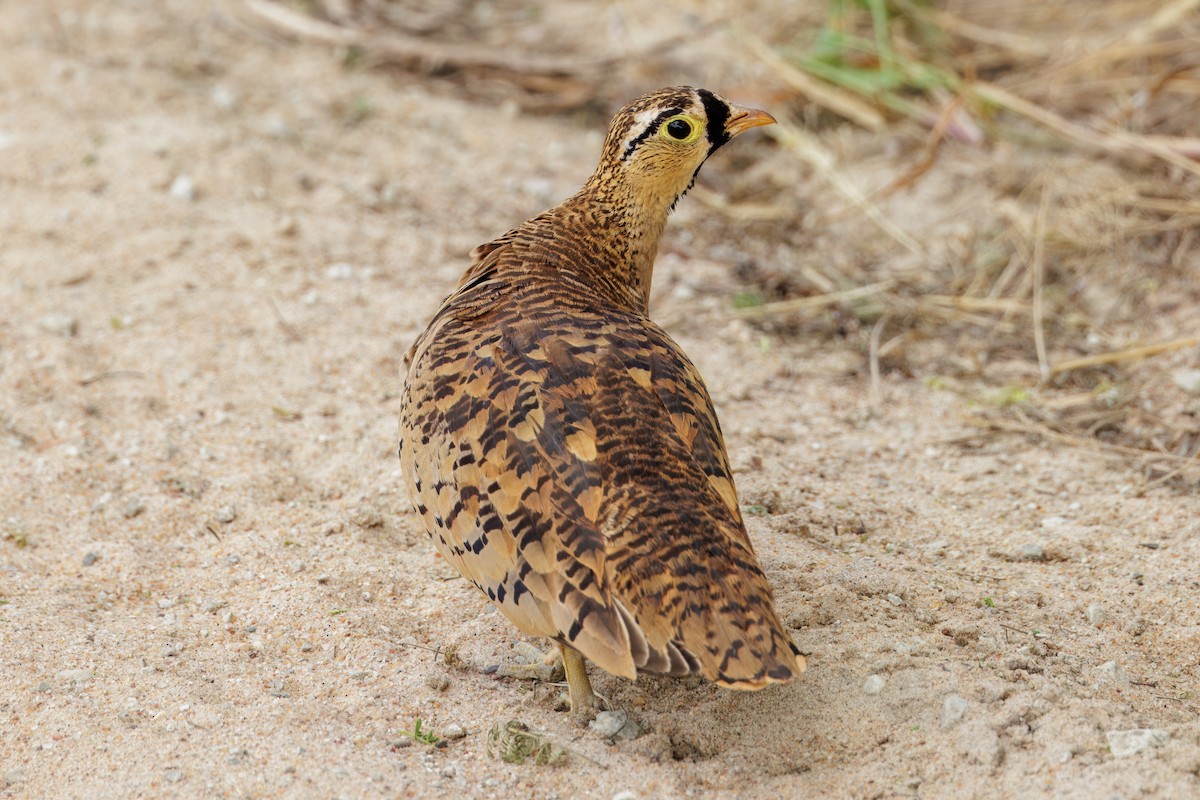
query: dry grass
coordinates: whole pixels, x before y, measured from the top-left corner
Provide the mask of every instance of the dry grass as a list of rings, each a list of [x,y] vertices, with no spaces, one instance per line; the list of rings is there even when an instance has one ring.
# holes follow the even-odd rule
[[[1023,434],[1139,460],[1150,483],[1195,483],[1200,442],[1200,400],[1171,383],[1168,369],[1200,363],[1200,293],[1200,0],[996,0],[840,0],[738,4],[677,0],[664,10],[634,5],[491,3],[484,7],[464,0],[414,5],[384,0],[311,0],[303,14],[273,0],[243,0],[252,17],[285,35],[343,47],[360,62],[420,71],[481,95],[543,109],[607,109],[639,87],[712,74],[793,113],[770,131],[778,149],[755,157],[764,168],[718,195],[698,187],[699,198],[728,219],[728,230],[705,234],[714,243],[751,229],[736,257],[747,291],[763,303],[731,311],[780,336],[821,334],[846,337],[862,351],[874,407],[884,402],[883,382],[890,373],[908,374],[968,395],[981,435]],[[923,216],[904,212],[920,201],[931,203]]]

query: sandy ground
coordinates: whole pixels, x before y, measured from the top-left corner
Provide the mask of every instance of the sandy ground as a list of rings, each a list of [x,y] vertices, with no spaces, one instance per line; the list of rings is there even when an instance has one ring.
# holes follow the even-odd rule
[[[0,797],[420,797],[577,798],[982,797],[1187,797],[1199,794],[1200,500],[1163,487],[1138,496],[1141,476],[1097,456],[1013,438],[963,441],[962,400],[911,377],[885,375],[881,411],[869,414],[864,356],[839,341],[766,338],[729,316],[734,248],[703,245],[714,212],[693,201],[679,214],[660,260],[654,309],[700,365],[719,408],[754,539],[796,642],[811,656],[803,681],[757,694],[730,693],[699,682],[593,676],[598,691],[634,716],[642,735],[615,743],[570,725],[548,688],[484,675],[485,666],[512,659],[518,633],[433,555],[403,497],[394,450],[402,353],[464,267],[467,250],[573,191],[591,170],[602,131],[564,118],[529,118],[470,103],[427,83],[343,69],[335,53],[254,36],[200,4],[0,3],[0,652]],[[509,765],[486,754],[490,727],[517,718],[575,753],[560,766]],[[707,167],[712,187],[771,149],[763,139]],[[417,718],[436,733],[467,732],[440,748],[405,740]]]

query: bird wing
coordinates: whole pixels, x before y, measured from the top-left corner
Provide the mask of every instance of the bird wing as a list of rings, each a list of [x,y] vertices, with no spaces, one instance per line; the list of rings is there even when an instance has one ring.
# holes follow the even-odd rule
[[[571,312],[570,316],[531,316],[483,326],[449,313],[440,316],[418,346],[402,415],[402,460],[415,488],[414,500],[441,552],[521,629],[570,644],[609,672],[634,678],[638,669],[679,675],[697,671],[725,685],[749,689],[789,679],[802,669],[772,607],[770,589],[754,555],[739,512],[736,493],[716,416],[697,370],[665,332],[642,317]]]

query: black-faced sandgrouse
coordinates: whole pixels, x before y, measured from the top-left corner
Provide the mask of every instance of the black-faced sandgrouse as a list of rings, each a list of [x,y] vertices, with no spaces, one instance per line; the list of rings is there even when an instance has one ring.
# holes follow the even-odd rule
[[[772,593],[747,535],[717,417],[701,376],[676,342],[647,316],[653,264],[669,212],[691,185],[705,159],[736,135],[775,120],[763,111],[738,107],[705,89],[673,87],[646,94],[622,108],[611,122],[597,169],[577,195],[472,251],[473,263],[407,354],[408,370],[401,406],[400,460],[411,498],[437,550],[523,632],[555,640],[562,650],[574,715],[586,714],[595,704],[583,657],[612,674],[634,679],[639,671],[681,676],[698,673],[724,687],[749,690],[790,681],[806,668],[774,610]]]

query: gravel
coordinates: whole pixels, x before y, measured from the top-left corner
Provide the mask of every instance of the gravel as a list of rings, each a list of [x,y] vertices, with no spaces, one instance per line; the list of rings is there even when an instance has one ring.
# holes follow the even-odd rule
[[[348,280],[352,278],[354,274],[354,269],[351,264],[338,262],[333,264],[326,268],[325,273],[326,280]]]
[[[195,182],[193,178],[185,174],[181,174],[174,179],[170,187],[169,192],[170,196],[177,199],[189,202],[195,201],[197,195]]]
[[[1172,371],[1171,378],[1175,385],[1187,392],[1194,394],[1200,394],[1200,369],[1193,369],[1182,368]]]
[[[1126,673],[1122,666],[1115,661],[1109,661],[1095,668],[1100,677],[1101,681],[1107,681],[1115,684],[1122,685],[1128,683],[1128,678]]]
[[[352,512],[351,517],[351,521],[357,525],[364,528],[369,528],[380,527],[385,523],[382,515],[378,510],[371,506],[367,505],[361,505]]]
[[[128,498],[122,508],[122,514],[127,518],[135,518],[143,512],[145,508],[144,502],[140,496],[135,495]]]
[[[1131,729],[1108,731],[1106,736],[1110,750],[1115,757],[1122,758],[1131,756],[1153,748],[1160,748],[1170,740],[1170,735],[1168,731],[1161,729]]]
[[[964,723],[959,729],[959,734],[956,740],[956,749],[973,761],[988,766],[998,766],[1004,759],[1004,749],[996,730],[984,720],[975,720]]]
[[[627,712],[619,710],[617,711],[603,711],[598,713],[595,719],[589,725],[589,730],[601,737],[613,740],[629,740],[636,739],[641,733],[640,727]]]
[[[39,326],[46,332],[55,335],[67,337],[74,336],[78,331],[78,321],[76,317],[70,314],[59,312],[44,315],[39,321]]]
[[[1043,547],[1037,544],[1031,544],[1020,545],[1012,558],[1017,561],[1042,562],[1046,560],[1046,555]]]
[[[863,688],[864,693],[871,695],[877,695],[881,693],[885,687],[887,682],[884,676],[876,674],[872,674],[864,681]]]
[[[1100,604],[1096,603],[1089,604],[1085,612],[1085,616],[1089,623],[1094,626],[1098,626],[1107,621],[1108,615]]]
[[[966,699],[956,694],[950,694],[944,700],[939,721],[940,727],[944,729],[952,727],[963,721],[966,715],[969,705]]]
[[[235,506],[226,506],[217,510],[215,517],[218,523],[227,524],[233,522],[237,516],[237,512]]]
[[[66,669],[60,671],[55,675],[56,679],[67,683],[78,684],[90,681],[93,676],[92,672],[86,669]]]

